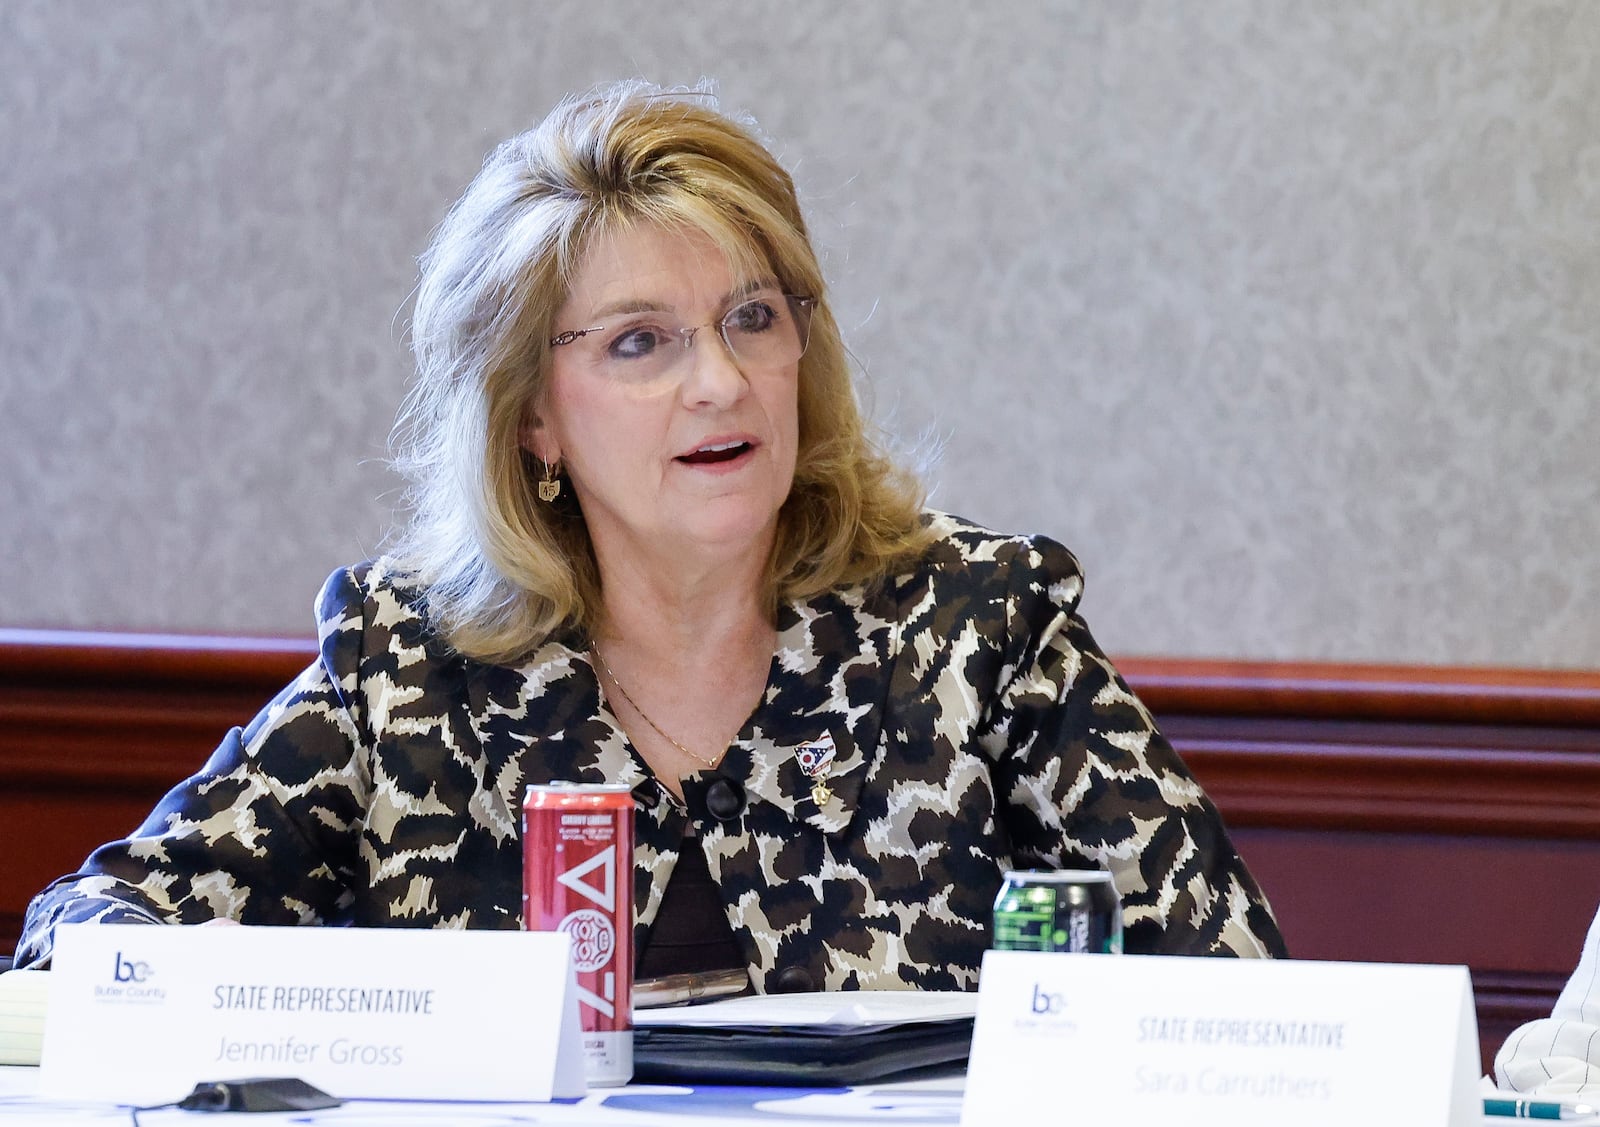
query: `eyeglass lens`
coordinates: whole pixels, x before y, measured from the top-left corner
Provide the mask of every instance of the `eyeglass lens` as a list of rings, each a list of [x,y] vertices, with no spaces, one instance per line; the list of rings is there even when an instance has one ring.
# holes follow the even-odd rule
[[[685,362],[703,326],[686,327],[664,313],[647,312],[571,334],[566,341],[558,337],[552,344],[571,344],[608,377],[630,383],[650,382],[668,375]],[[803,355],[808,343],[813,299],[774,293],[759,295],[732,308],[714,327],[738,365],[748,372],[793,364]]]

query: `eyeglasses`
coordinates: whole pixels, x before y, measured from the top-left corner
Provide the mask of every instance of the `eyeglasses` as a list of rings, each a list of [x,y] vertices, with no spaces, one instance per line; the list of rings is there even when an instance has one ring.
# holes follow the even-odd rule
[[[710,325],[686,326],[663,311],[647,311],[626,315],[590,328],[562,331],[548,341],[552,348],[575,345],[585,363],[609,378],[630,385],[650,384],[680,372],[699,331]],[[772,291],[765,291],[736,305],[713,324],[732,358],[744,373],[795,364],[806,351],[815,298]]]

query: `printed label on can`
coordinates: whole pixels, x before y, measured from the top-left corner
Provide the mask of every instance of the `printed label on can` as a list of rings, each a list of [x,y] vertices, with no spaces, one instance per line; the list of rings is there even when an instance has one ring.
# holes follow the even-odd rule
[[[994,905],[992,945],[997,950],[1045,951],[1095,953],[1122,953],[1123,943],[1120,901],[1109,873],[1072,870],[1055,872],[1008,871]]]

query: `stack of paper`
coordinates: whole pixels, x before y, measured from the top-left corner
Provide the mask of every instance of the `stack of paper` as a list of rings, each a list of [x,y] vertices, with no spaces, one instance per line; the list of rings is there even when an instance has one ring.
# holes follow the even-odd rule
[[[897,990],[883,991],[858,990],[746,996],[676,1007],[666,1007],[634,1012],[635,1026],[696,1026],[760,1030],[780,1028],[842,1033],[873,1031],[909,1024],[970,1020],[976,1016],[977,993]]]
[[[49,975],[47,971],[27,970],[14,970],[0,975],[0,1065],[37,1065],[40,1061],[46,1010]]]

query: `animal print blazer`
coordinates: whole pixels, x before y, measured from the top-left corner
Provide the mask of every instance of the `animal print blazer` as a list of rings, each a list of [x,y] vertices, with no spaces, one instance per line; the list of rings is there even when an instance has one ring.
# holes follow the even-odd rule
[[[551,638],[516,667],[483,664],[450,652],[428,628],[419,592],[384,559],[333,574],[319,598],[320,657],[242,730],[231,731],[199,774],[173,789],[132,837],[104,846],[30,905],[18,965],[47,962],[55,924],[65,921],[197,922],[220,916],[257,924],[518,928],[521,915],[520,795],[530,782],[626,783],[636,796],[636,946],[643,949],[690,821],[758,989],[975,989],[995,896],[1006,868],[1108,867],[1122,898],[1129,952],[1282,956],[1285,947],[1263,896],[1233,848],[1216,811],[1094,641],[1077,611],[1083,581],[1072,554],[1047,538],[998,535],[947,515],[928,514],[938,537],[916,567],[889,579],[782,606],[767,692],[717,769],[687,780],[681,806],[657,785],[607,706],[579,638]],[[807,773],[832,745],[825,801],[818,805]]]

